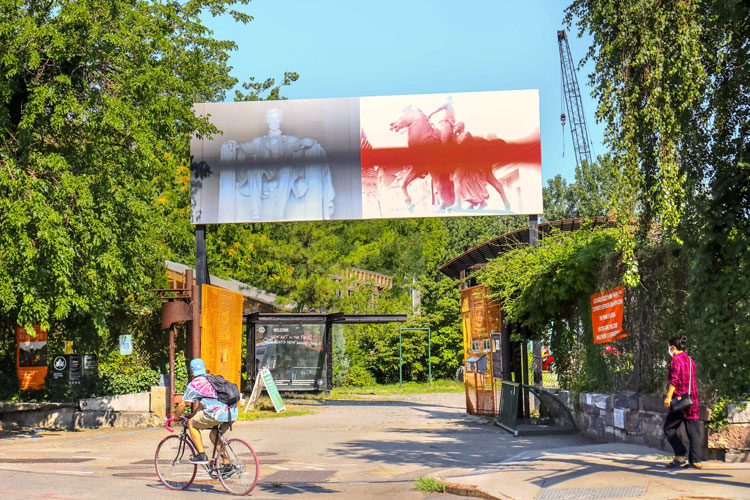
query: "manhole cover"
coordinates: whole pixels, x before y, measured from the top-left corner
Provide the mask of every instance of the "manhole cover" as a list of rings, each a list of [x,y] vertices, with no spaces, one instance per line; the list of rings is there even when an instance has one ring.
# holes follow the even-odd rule
[[[288,470],[286,471],[279,471],[274,473],[269,476],[261,477],[261,482],[266,484],[281,483],[316,483],[323,482],[334,475],[336,471],[298,471]]]
[[[568,489],[543,489],[536,495],[535,500],[590,500],[637,497],[643,495],[648,487],[644,486],[627,486],[625,487],[584,488]]]

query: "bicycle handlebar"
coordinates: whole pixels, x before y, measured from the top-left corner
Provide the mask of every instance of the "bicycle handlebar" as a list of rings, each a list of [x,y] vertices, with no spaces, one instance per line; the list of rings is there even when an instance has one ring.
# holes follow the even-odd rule
[[[164,424],[166,429],[170,432],[174,432],[174,428],[173,430],[169,425],[171,422],[178,421],[183,421],[187,420],[185,417],[173,418],[174,417],[165,419]]]

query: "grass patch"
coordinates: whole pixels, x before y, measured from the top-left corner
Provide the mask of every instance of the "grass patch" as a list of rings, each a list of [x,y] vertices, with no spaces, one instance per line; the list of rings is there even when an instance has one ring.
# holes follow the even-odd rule
[[[334,399],[344,396],[359,395],[388,395],[405,394],[430,393],[464,392],[465,388],[464,384],[453,380],[436,380],[431,384],[424,382],[405,382],[400,388],[398,384],[377,385],[358,387],[336,387],[331,392],[331,398]]]
[[[445,482],[441,479],[436,478],[427,476],[422,476],[416,479],[416,486],[418,491],[425,493],[445,493],[446,489]]]
[[[285,404],[286,408],[283,412],[277,413],[270,398],[266,396],[259,397],[259,399],[254,408],[246,412],[240,411],[237,421],[251,421],[268,418],[278,418],[296,416],[314,413],[308,409],[297,408],[293,405]]]

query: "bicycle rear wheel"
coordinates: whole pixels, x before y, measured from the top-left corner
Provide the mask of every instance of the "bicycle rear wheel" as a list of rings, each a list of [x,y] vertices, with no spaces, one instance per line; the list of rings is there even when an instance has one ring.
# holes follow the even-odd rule
[[[235,495],[247,495],[253,490],[257,483],[259,475],[259,466],[257,457],[253,449],[244,441],[240,439],[230,439],[222,446],[219,457],[220,457],[219,464],[223,458],[228,459],[228,463],[224,465],[219,465],[222,471],[219,476],[221,483],[228,492]]]
[[[173,435],[167,437],[160,442],[157,448],[154,461],[157,475],[161,482],[168,488],[174,490],[183,490],[189,486],[194,480],[197,470],[197,466],[189,462],[190,456],[196,453],[192,445],[185,439],[180,436]]]

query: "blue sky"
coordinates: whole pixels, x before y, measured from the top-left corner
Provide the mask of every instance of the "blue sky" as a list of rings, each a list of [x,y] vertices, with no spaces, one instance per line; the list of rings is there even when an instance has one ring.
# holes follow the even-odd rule
[[[282,92],[288,99],[299,99],[499,90],[540,89],[540,107],[543,181],[560,174],[573,182],[575,159],[568,125],[564,137],[560,123],[561,103],[560,65],[556,31],[563,28],[562,21],[567,3],[556,0],[509,1],[493,0],[470,0],[463,2],[440,0],[380,0],[374,3],[355,0],[255,0],[241,9],[256,18],[249,25],[236,25],[228,18],[211,19],[207,21],[217,37],[236,41],[240,47],[232,56],[233,75],[243,82],[253,75],[259,80],[281,76],[285,70],[299,72],[300,79]],[[595,155],[605,152],[602,140],[604,126],[595,122],[596,104],[587,85],[590,65],[578,71],[586,117]],[[577,62],[585,54],[590,40],[577,38],[574,30],[568,33],[573,57]]]

